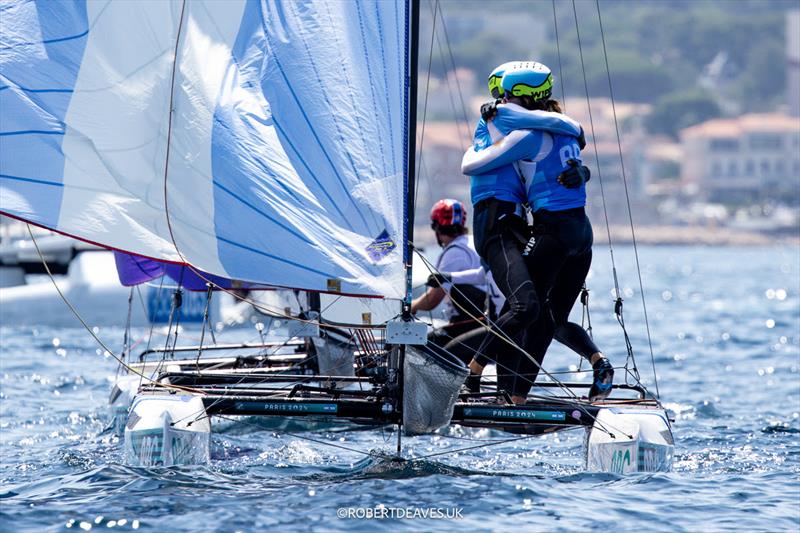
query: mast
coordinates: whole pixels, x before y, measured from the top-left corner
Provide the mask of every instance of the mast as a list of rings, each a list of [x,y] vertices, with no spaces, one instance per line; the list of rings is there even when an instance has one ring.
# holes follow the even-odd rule
[[[408,73],[407,78],[409,86],[407,92],[408,103],[407,132],[407,154],[406,193],[403,259],[406,267],[406,291],[403,306],[403,320],[411,320],[411,314],[410,309],[412,297],[412,271],[413,253],[412,246],[414,229],[416,174],[416,130],[418,63],[419,33],[419,19],[420,5],[419,0],[411,0],[410,4],[409,59],[407,65]]]
[[[411,312],[412,290],[413,236],[415,201],[416,137],[417,82],[418,76],[419,18],[420,5],[419,0],[410,0],[410,13],[407,12],[406,19],[410,27],[407,32],[409,41],[407,49],[409,54],[409,59],[406,64],[407,73],[406,78],[408,85],[406,92],[408,114],[406,118],[406,138],[407,150],[405,155],[406,163],[405,188],[406,192],[405,205],[403,256],[406,271],[405,288],[405,295],[402,308],[402,321],[409,324],[412,320]],[[406,347],[404,343],[399,345],[396,375],[397,392],[396,405],[400,412],[398,426],[396,454],[399,459],[402,449],[402,409],[404,392],[403,388],[404,380],[403,373]]]

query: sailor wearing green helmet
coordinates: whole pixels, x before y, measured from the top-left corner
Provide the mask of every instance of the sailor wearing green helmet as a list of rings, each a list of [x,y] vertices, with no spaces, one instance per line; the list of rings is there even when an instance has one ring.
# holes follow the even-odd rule
[[[584,210],[586,199],[584,182],[588,177],[588,169],[581,163],[580,152],[581,147],[576,137],[533,128],[516,128],[511,131],[501,128],[502,139],[484,150],[470,149],[465,155],[461,171],[471,174],[493,173],[512,164],[525,184],[527,204],[533,213],[536,230],[522,252],[537,301],[547,306],[547,311],[539,313],[536,320],[528,322],[525,342],[526,358],[516,354],[504,365],[517,370],[517,379],[512,391],[514,403],[523,403],[538,372],[540,364],[553,336],[591,361],[594,371],[594,382],[589,394],[590,399],[604,398],[610,392],[614,369],[581,326],[568,322],[569,314],[583,285],[591,263],[592,229]],[[506,69],[501,82],[507,107],[561,113],[560,103],[552,99],[552,74],[546,66],[535,62],[520,62]],[[569,173],[586,174],[577,187],[564,187],[564,176]],[[491,352],[493,339],[483,345],[483,351]]]
[[[541,63],[533,62],[517,62],[512,68],[508,68],[505,72],[500,85],[504,90],[508,87],[508,92],[511,96],[518,97],[529,97],[534,101],[540,101],[550,99],[552,93],[553,81],[553,77],[550,69]]]
[[[521,254],[522,249],[528,238],[527,222],[520,206],[527,203],[527,195],[524,185],[514,165],[508,164],[483,173],[471,173],[471,196],[475,211],[473,219],[475,248],[492,274],[498,286],[506,297],[507,304],[497,321],[497,326],[507,335],[521,342],[520,336],[538,317],[540,304]],[[494,105],[493,110],[497,115],[490,123],[482,117],[478,122],[474,137],[474,151],[485,150],[512,130],[529,128],[577,138],[583,133],[579,123],[562,114],[538,110],[531,111],[517,105]],[[484,335],[477,357],[470,363],[470,371],[478,376],[499,347],[496,334]],[[496,82],[509,70],[527,62],[515,61],[498,66],[488,77],[489,90],[495,97],[504,95],[503,87]],[[566,183],[574,187],[583,185],[583,177],[572,172]]]
[[[502,98],[504,94],[501,81],[506,70],[517,64],[522,62],[516,61],[512,61],[501,64],[497,67],[489,74],[488,83],[489,92],[493,98],[498,99]]]

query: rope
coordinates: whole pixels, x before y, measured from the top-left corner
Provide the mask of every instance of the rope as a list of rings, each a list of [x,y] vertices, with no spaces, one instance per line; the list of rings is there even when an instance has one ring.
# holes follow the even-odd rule
[[[212,294],[212,286],[208,285],[207,292],[206,304],[204,310],[203,323],[197,357],[195,363],[199,373],[199,361],[202,353],[203,345],[205,334],[206,327],[209,320],[209,308],[211,300]]]
[[[565,87],[563,73],[561,52],[560,51],[560,44],[558,32],[557,16],[556,9],[556,4],[555,0],[552,0],[553,17],[555,37],[557,47],[557,51],[559,70],[559,81],[562,97],[562,104],[565,114],[566,112],[566,106]]]
[[[444,33],[444,39],[447,47],[453,74],[453,77],[456,85],[457,91],[461,105],[462,117],[458,117],[456,111],[456,118],[463,118],[463,122],[466,128],[467,135],[469,135],[470,122],[468,118],[467,107],[465,103],[459,78],[456,74],[456,66],[449,36],[446,25],[442,4],[438,3],[441,26]],[[449,78],[448,80],[448,87],[449,85]],[[452,100],[452,93],[451,95],[451,102]]]
[[[615,261],[607,207],[604,191],[604,186],[599,157],[596,146],[594,150],[600,188],[609,248],[615,292],[615,311],[618,321],[623,329],[623,333],[626,340],[626,346],[627,354],[626,367],[628,360],[632,361],[636,374],[638,375],[632,346],[628,339],[628,335],[625,329],[622,317],[623,301],[620,290],[617,271]],[[580,59],[591,129],[592,139],[596,139],[592,113],[581,38],[579,28],[577,10],[575,0],[572,0],[572,6],[575,19],[575,26]],[[642,383],[637,384],[644,386]]]
[[[628,187],[622,151],[621,145],[621,141],[612,84],[605,38],[600,9],[599,0],[595,0],[599,23],[601,38],[610,94],[614,122],[620,162],[628,213],[638,278],[640,289],[643,311],[653,372],[654,383],[656,390],[656,397],[660,398],[659,386],[655,367],[655,363],[650,329],[646,305],[637,244],[632,216],[632,212]],[[638,377],[638,369],[636,373]]]
[[[62,292],[55,279],[43,255],[31,229],[30,224],[26,224],[30,236],[39,257],[45,269],[48,276],[62,300],[81,324],[100,346],[100,347],[114,359],[124,368],[131,373],[138,375],[142,378],[164,387],[186,392],[197,393],[196,389],[168,384],[161,384],[146,376],[141,372],[131,367],[119,356],[112,351],[98,336],[94,331],[86,322],[77,310]]]
[[[419,160],[417,165],[418,173],[422,166],[423,156],[423,150],[427,112],[428,99],[432,66],[432,59],[435,36],[436,24],[435,10],[432,26],[431,39],[425,93],[423,108],[423,115],[421,128],[420,141],[417,148],[419,155]],[[418,199],[419,187],[415,187],[414,196],[415,211]],[[440,0],[436,0],[437,7]],[[416,176],[412,176],[412,179],[416,179]],[[412,120],[417,117],[411,117]],[[409,261],[412,261],[409,256]]]

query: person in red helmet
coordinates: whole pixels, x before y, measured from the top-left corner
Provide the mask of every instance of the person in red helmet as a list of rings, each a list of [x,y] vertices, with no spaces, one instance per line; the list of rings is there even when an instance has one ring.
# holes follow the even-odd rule
[[[474,328],[478,325],[487,301],[486,286],[482,284],[475,285],[464,283],[454,285],[446,280],[439,282],[434,281],[428,282],[428,288],[424,294],[412,301],[411,308],[412,313],[432,310],[445,300],[445,318],[449,321],[445,327],[435,330],[429,336],[429,342],[442,346],[458,335]],[[436,262],[434,272],[457,272],[480,268],[480,259],[468,237],[467,212],[463,202],[451,199],[442,199],[435,203],[431,211],[431,227],[435,233],[438,244],[443,248],[442,252]]]

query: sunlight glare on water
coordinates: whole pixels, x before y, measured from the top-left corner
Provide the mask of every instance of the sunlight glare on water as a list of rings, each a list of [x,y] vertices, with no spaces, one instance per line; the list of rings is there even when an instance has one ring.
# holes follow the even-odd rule
[[[265,529],[368,531],[405,525],[421,531],[520,529],[555,531],[595,530],[634,531],[797,531],[800,526],[800,292],[799,254],[796,249],[647,247],[640,250],[660,392],[675,419],[676,453],[673,472],[624,476],[585,472],[582,431],[572,431],[401,463],[388,458],[397,440],[393,428],[369,431],[346,424],[305,425],[289,421],[215,419],[211,463],[208,467],[136,468],[123,464],[120,439],[108,430],[107,401],[116,367],[85,331],[77,328],[3,328],[0,358],[0,531],[138,531],[249,531]],[[625,363],[625,347],[613,314],[612,282],[606,254],[598,247],[593,266],[591,308],[595,339],[616,365]],[[645,385],[654,387],[631,249],[617,250],[620,279],[625,289],[625,317]],[[495,430],[450,427],[435,435],[403,438],[406,457],[415,458],[512,436]],[[463,508],[458,524],[447,520],[409,520],[382,522],[336,518],[340,508],[381,506]],[[577,357],[554,343],[544,364],[550,371],[578,369]],[[97,332],[114,349],[122,345],[122,329],[103,328]],[[308,442],[304,436],[338,444],[367,454]],[[257,330],[240,331],[246,341],[258,339]],[[580,322],[579,306],[572,318]],[[586,371],[578,379],[591,379]]]

